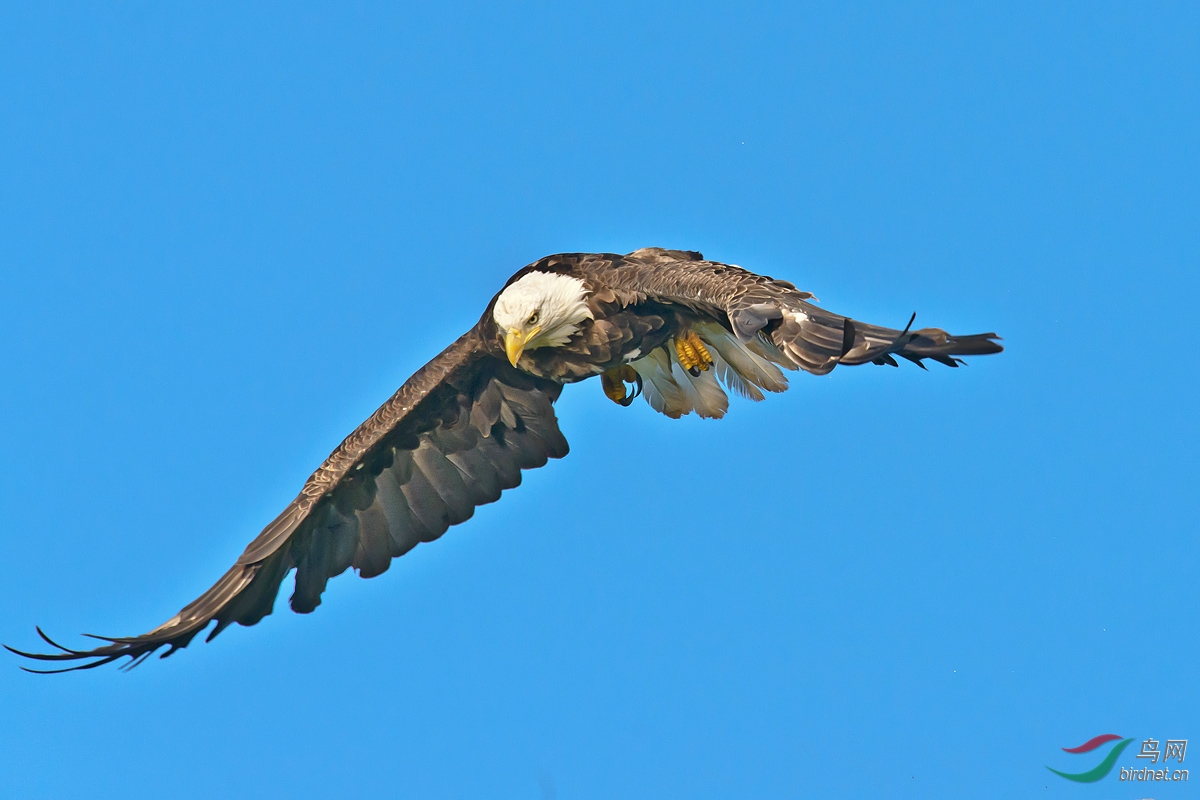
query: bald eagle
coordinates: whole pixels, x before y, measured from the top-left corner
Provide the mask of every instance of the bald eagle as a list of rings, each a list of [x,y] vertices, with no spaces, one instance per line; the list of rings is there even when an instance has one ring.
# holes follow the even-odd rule
[[[130,668],[164,646],[163,658],[186,646],[215,620],[206,642],[233,623],[254,625],[271,612],[283,579],[295,569],[291,609],[304,614],[318,607],[328,579],[353,566],[364,579],[386,572],[392,559],[436,538],[521,482],[521,473],[566,455],[569,449],[552,408],[564,385],[599,376],[605,396],[626,407],[641,393],[653,409],[675,419],[693,412],[703,418],[721,418],[729,407],[725,388],[756,401],[787,388],[786,369],[826,375],[838,365],[897,365],[896,356],[921,365],[925,358],[956,368],[961,357],[1001,352],[995,333],[954,336],[935,328],[895,330],[863,323],[818,309],[811,294],[788,283],[704,258],[697,252],[645,248],[626,255],[570,253],[548,256],[518,271],[492,300],[479,321],[413,376],[343,442],[308,479],[297,497],[250,543],[235,564],[207,591],[157,628],[136,637],[98,638],[106,644],[89,650],[66,649],[38,631],[57,653],[12,652],[39,661],[68,662],[63,668],[31,671],[56,672],[94,668],[128,656]]]

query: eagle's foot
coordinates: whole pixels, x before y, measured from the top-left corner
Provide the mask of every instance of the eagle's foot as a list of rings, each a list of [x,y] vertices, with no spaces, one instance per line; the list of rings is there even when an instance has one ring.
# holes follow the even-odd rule
[[[692,376],[696,377],[711,367],[714,362],[711,355],[698,335],[692,331],[688,331],[675,339],[676,352],[681,366]]]
[[[637,396],[641,394],[643,386],[641,377],[632,366],[625,364],[605,371],[601,376],[602,385],[605,395],[614,402],[623,406],[629,406]],[[633,393],[629,393],[626,388],[626,383],[634,385]]]

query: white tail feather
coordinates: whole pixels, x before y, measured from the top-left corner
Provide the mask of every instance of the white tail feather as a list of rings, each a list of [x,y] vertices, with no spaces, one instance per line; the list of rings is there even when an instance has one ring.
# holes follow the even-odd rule
[[[713,372],[709,370],[701,372],[699,376],[691,376],[679,363],[673,340],[667,343],[671,361],[672,375],[677,385],[681,388],[689,403],[701,418],[722,418],[728,408],[728,397],[720,387]]]
[[[728,409],[728,397],[721,384],[741,395],[756,401],[764,399],[763,391],[782,392],[788,388],[788,380],[777,364],[790,368],[795,368],[787,357],[773,345],[757,337],[746,344],[740,341],[722,326],[714,323],[706,323],[695,327],[695,331],[710,349],[714,367],[693,377],[680,364],[673,339],[639,359],[630,363],[642,379],[644,396],[653,409],[672,418],[678,418],[694,411],[702,418],[721,418]]]
[[[756,402],[763,400],[764,396],[758,387],[744,380],[714,348],[711,354],[714,361],[714,370],[720,382],[739,395]]]
[[[643,393],[648,403],[656,410],[672,418],[677,418],[690,412],[692,408],[682,390],[672,377],[670,361],[664,348],[657,348],[646,356],[630,363],[643,380]]]
[[[709,323],[698,327],[697,333],[716,353],[726,365],[722,371],[720,361],[714,358],[718,365],[718,374],[725,383],[736,391],[754,400],[761,400],[764,396],[753,387],[772,392],[783,392],[789,387],[787,379],[767,351],[758,354],[754,346],[757,340],[744,344],[723,327],[714,323]]]
[[[713,370],[706,371],[693,378],[679,363],[673,340],[644,357],[629,364],[637,371],[643,382],[643,393],[652,408],[672,418],[678,418],[694,411],[703,418],[721,418],[728,409],[728,397],[721,388]]]

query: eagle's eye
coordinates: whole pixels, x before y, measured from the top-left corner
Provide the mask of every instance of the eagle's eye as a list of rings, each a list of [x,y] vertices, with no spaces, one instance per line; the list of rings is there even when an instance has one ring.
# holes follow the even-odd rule
[[[529,325],[533,325],[537,324],[539,317],[539,313],[535,312],[528,318],[527,323]]]

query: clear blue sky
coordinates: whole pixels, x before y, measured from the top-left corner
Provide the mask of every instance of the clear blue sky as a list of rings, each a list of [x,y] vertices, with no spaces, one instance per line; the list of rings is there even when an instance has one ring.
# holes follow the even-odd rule
[[[78,631],[131,635],[159,624],[215,580],[336,444],[425,361],[470,325],[511,272],[548,252],[681,247],[796,282],[831,309],[873,322],[1000,332],[1008,350],[959,370],[867,367],[794,378],[792,390],[759,405],[737,400],[725,421],[667,420],[640,402],[622,410],[590,383],[567,389],[558,410],[573,453],[375,580],[339,577],[314,615],[283,613],[136,670],[35,678],[0,658],[0,796],[57,798],[86,796],[499,798],[1192,797],[1200,787],[1197,303],[1200,299],[1200,14],[1194,4],[840,4],[836,7],[604,4],[589,6],[309,5],[9,4],[0,13],[0,437],[6,534],[0,538],[0,640],[32,648],[35,622],[72,644]],[[1073,785],[1044,768],[1083,771],[1097,759],[1060,751],[1099,734],[1193,740],[1191,786]]]

